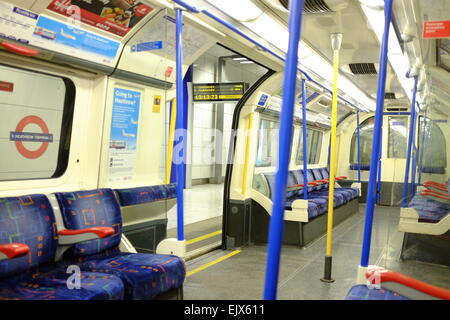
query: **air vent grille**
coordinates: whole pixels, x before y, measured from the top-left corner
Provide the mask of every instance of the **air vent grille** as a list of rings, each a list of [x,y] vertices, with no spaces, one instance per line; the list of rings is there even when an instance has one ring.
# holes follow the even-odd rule
[[[332,11],[327,5],[324,0],[305,0],[304,3],[304,7],[303,11],[306,13],[317,13],[332,12]],[[279,0],[283,7],[289,10],[289,0]]]
[[[387,99],[396,99],[395,93],[391,92],[386,92],[384,98]]]
[[[375,65],[372,63],[351,63],[353,64],[349,64],[350,71],[354,74],[357,75],[377,75],[377,71]]]

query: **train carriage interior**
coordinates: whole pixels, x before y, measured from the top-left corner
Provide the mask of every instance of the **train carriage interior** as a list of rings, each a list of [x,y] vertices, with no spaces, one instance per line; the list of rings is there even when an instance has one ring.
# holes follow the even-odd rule
[[[450,1],[442,0],[4,0],[0,6],[0,300],[450,300]]]

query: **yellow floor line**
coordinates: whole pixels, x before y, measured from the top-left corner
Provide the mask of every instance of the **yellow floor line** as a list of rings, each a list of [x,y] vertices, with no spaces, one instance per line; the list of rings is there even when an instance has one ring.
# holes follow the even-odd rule
[[[196,238],[186,241],[187,246],[188,245],[191,244],[207,239],[216,235],[218,235],[222,233],[222,230],[220,230],[213,232]]]
[[[226,255],[212,261],[206,264],[191,271],[187,272],[186,277],[188,277],[196,273],[212,266],[229,258],[241,252],[241,250],[236,250]]]

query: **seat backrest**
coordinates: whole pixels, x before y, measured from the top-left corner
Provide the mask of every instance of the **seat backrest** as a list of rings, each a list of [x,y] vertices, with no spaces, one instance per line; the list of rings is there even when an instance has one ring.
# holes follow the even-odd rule
[[[170,184],[168,185],[145,186],[141,187],[120,189],[116,189],[121,206],[127,206],[134,205],[168,199],[176,198],[176,184]]]
[[[320,173],[321,171],[322,179],[327,179],[328,181],[329,177],[329,173],[327,168],[319,168]],[[324,188],[328,188],[329,186],[329,185],[327,182],[324,186]]]
[[[0,198],[0,244],[15,243],[22,243],[28,245],[30,251],[27,255],[9,260],[0,261],[0,278],[16,275],[44,264],[50,263],[55,260],[58,239],[55,218],[52,208],[46,196],[42,194],[36,194],[17,197]]]
[[[325,179],[322,176],[321,171],[317,168],[311,169],[312,172],[314,177],[314,180],[320,180]],[[324,188],[324,186],[325,185],[321,184],[315,188],[318,190],[320,190]]]
[[[118,246],[121,240],[122,228],[122,219],[121,210],[113,192],[111,189],[93,189],[95,190],[71,192],[55,193],[61,212],[65,227],[68,229],[76,230],[94,227],[112,227],[115,231],[114,235],[101,239],[95,239],[76,244],[68,250],[68,254],[75,256],[83,256],[100,253],[110,248]]]
[[[299,182],[296,177],[293,171],[289,171],[288,173],[287,182],[287,187],[299,184],[301,184],[304,182]],[[290,191],[288,188],[286,195],[287,198],[297,197],[299,195],[303,194],[303,191],[301,190]]]

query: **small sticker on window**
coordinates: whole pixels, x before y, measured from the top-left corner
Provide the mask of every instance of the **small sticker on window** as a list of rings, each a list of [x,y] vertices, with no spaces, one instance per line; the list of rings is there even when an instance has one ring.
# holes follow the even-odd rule
[[[14,83],[7,82],[1,81],[0,82],[0,91],[13,92],[14,88]]]

